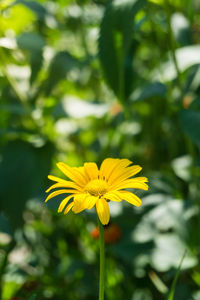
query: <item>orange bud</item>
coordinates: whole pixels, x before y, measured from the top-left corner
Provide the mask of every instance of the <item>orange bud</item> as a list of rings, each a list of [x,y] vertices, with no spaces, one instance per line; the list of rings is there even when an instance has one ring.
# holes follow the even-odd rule
[[[110,224],[105,226],[104,227],[104,237],[105,243],[109,244],[113,244],[119,240],[121,236],[121,231],[120,227],[116,224]],[[91,237],[95,239],[98,239],[99,237],[99,232],[98,227],[96,227],[92,230],[91,235]]]
[[[193,100],[193,98],[192,97],[188,95],[189,96],[185,96],[183,99],[183,105],[184,109],[188,109]]]
[[[123,109],[121,105],[117,102],[115,103],[114,103],[112,107],[110,109],[110,114],[113,116],[115,116],[119,114]]]
[[[99,232],[98,227],[96,227],[90,232],[92,233],[90,233],[92,238],[97,239],[99,238]]]

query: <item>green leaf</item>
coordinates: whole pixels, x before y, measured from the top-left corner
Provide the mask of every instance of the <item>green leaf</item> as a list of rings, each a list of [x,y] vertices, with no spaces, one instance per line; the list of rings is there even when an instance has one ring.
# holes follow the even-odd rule
[[[179,114],[180,122],[182,127],[185,132],[189,137],[196,145],[200,145],[200,111],[189,110],[189,109],[187,110],[182,110]]]
[[[185,241],[178,236],[177,234],[173,233],[166,233],[164,234],[160,234],[156,236],[158,237],[154,240],[155,244],[155,247],[152,252],[151,263],[152,267],[158,271],[159,272],[165,272],[171,269],[172,268],[179,268],[179,264],[180,256],[187,248],[188,252],[187,255],[182,266],[182,269],[186,270],[192,268],[198,264],[198,261],[196,257],[189,249]]]
[[[43,47],[45,46],[45,42],[43,38],[38,34],[29,32],[30,33],[24,33],[20,35],[17,39],[18,46],[22,49],[28,51],[30,56],[31,72],[30,82],[33,83],[36,78],[38,73],[40,70],[42,66],[43,60]]]
[[[141,87],[135,91],[134,92],[130,97],[130,100],[133,101],[139,101],[147,99],[153,97],[158,96],[164,98],[166,95],[167,89],[165,85],[159,82],[153,82],[155,83],[150,83],[146,85]]]
[[[175,50],[175,54],[177,62],[179,69],[180,73],[185,71],[189,68],[200,63],[200,46],[198,45],[189,45],[191,46],[186,46]],[[170,57],[167,62],[161,64],[161,65],[159,70],[155,70],[155,78],[160,81],[168,81],[172,80],[177,77],[177,73],[172,58]]]
[[[190,26],[189,22],[185,16],[183,14],[179,13],[174,13],[171,18],[171,25],[174,36],[179,43],[183,46],[186,46],[192,43],[191,38],[190,30]]]
[[[17,39],[18,46],[22,49],[24,49],[30,51],[30,52],[33,51],[39,52],[45,46],[45,42],[43,38],[38,34],[31,32],[25,32],[27,33],[22,33]]]
[[[7,17],[6,18],[1,15],[0,14],[1,32],[4,32],[11,29],[17,34],[22,32],[26,26],[30,25],[35,19],[35,16],[31,10],[23,5],[19,3],[14,3],[14,4],[6,9],[7,15]]]
[[[104,16],[102,21],[100,30],[99,47],[99,55],[102,67],[104,72],[105,78],[108,84],[122,103],[128,97],[131,91],[132,81],[133,77],[132,66],[133,54],[135,50],[135,43],[133,42],[134,18],[138,11],[143,8],[146,1],[144,0],[132,0],[120,1],[114,0],[109,2],[106,8]],[[127,78],[127,81],[124,79]]]
[[[58,83],[61,80],[66,78],[67,73],[73,69],[73,68],[77,68],[76,69],[81,67],[81,62],[80,62],[74,57],[70,54],[70,53],[62,51],[64,52],[58,52],[54,57],[51,62],[49,69],[49,75],[45,83],[44,82],[45,87],[44,87],[46,96],[47,95],[49,95],[53,89]]]
[[[51,144],[47,144],[39,148],[36,148],[27,142],[16,140],[8,143],[4,148],[2,152],[2,159],[0,165],[0,208],[10,219],[13,226],[20,226],[22,222],[22,215],[25,204],[29,199],[37,196],[41,193],[45,178],[48,175],[51,164],[52,149],[53,149]]]
[[[19,0],[15,2],[20,3],[21,3],[28,8],[33,12],[34,12],[37,17],[40,21],[44,21],[46,16],[47,16],[47,12],[45,8],[37,1],[36,1]]]
[[[18,299],[16,298],[11,298],[14,297],[17,292],[18,291],[19,291],[23,284],[23,282],[9,281],[5,281],[4,285],[3,286],[2,299],[7,300],[14,299]]]
[[[172,167],[176,175],[182,179],[188,182],[191,180],[192,176],[191,172],[192,166],[192,159],[190,155],[186,155],[179,157],[173,160],[172,163]]]
[[[0,214],[0,232],[6,233],[10,235],[14,234],[13,233],[12,228],[11,228],[9,220],[1,213]]]

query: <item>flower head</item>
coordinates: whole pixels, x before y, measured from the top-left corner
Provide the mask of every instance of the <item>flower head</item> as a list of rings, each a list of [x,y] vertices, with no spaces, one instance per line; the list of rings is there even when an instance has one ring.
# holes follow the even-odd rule
[[[73,213],[78,213],[86,209],[90,209],[96,205],[96,210],[100,220],[103,225],[108,224],[110,218],[109,207],[108,203],[110,200],[118,202],[124,200],[136,206],[141,206],[141,200],[134,194],[125,189],[139,189],[148,190],[148,186],[145,182],[149,182],[146,177],[139,177],[131,178],[143,169],[138,165],[132,165],[131,161],[127,159],[121,159],[107,158],[102,163],[99,170],[96,163],[84,163],[84,166],[80,167],[71,167],[61,162],[57,163],[58,168],[71,180],[66,180],[50,175],[47,177],[51,180],[55,182],[46,192],[48,192],[53,189],[59,189],[49,194],[45,201],[46,201],[60,194],[70,194],[62,200],[58,209],[58,213],[64,210],[64,214],[66,214],[72,209]]]

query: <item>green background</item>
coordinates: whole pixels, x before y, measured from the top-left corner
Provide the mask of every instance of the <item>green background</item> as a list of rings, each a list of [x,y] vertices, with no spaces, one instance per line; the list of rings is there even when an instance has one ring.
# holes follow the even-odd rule
[[[62,176],[55,163],[62,161],[72,166],[80,166],[85,162],[95,162],[99,165],[106,157],[127,158],[143,167],[140,175],[149,178],[149,192],[134,191],[143,201],[141,208],[136,208],[127,203],[110,203],[111,223],[120,227],[121,237],[111,244],[106,244],[106,300],[159,300],[166,299],[184,252],[186,252],[176,286],[174,300],[200,300],[200,216],[200,50],[200,4],[198,0],[115,0],[111,1],[97,0],[37,0],[1,0],[0,5],[0,226],[0,292],[2,300],[88,300],[98,299],[98,282],[99,254],[98,241],[90,235],[96,224],[95,210],[65,216],[56,212],[62,197],[56,197],[45,204],[45,190],[51,185],[46,175]]]

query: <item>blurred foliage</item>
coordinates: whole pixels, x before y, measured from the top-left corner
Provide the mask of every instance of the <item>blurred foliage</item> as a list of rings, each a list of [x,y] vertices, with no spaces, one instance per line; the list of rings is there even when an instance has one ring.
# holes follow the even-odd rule
[[[143,174],[150,179],[149,193],[136,193],[143,198],[143,205],[137,209],[123,203],[110,203],[111,221],[120,232],[116,241],[113,237],[107,246],[106,279],[106,300],[142,300],[165,299],[174,292],[174,300],[200,300],[200,294],[200,219],[199,215],[200,201],[200,126],[200,4],[198,0],[112,0],[55,0],[1,0],[0,5],[0,216],[0,294],[3,300],[20,300],[63,299],[92,300],[98,298],[98,243],[92,233],[96,225],[95,211],[74,216],[71,212],[68,216],[57,215],[56,209],[61,199],[49,201],[48,207],[44,205],[45,191],[49,184],[47,177],[48,173],[61,175],[55,167],[57,161],[63,161],[72,166],[78,166],[87,161],[101,162],[106,157],[128,158],[143,166]],[[187,251],[180,270],[180,260]]]

